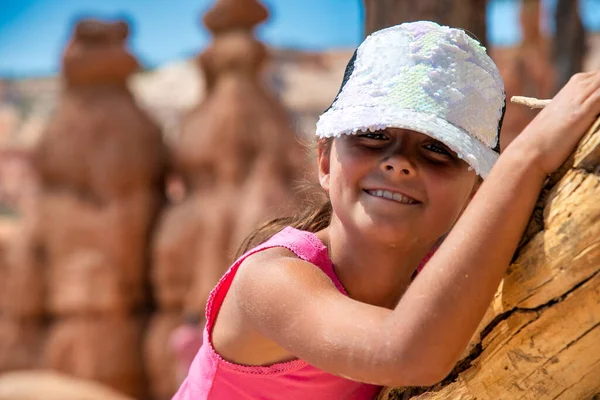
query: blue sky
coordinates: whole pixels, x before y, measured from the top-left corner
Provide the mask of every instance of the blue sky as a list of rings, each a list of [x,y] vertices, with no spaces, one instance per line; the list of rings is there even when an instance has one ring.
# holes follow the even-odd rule
[[[74,19],[83,16],[91,16],[111,18],[126,16],[132,23],[131,48],[145,66],[154,66],[193,55],[202,49],[210,38],[200,22],[201,15],[212,5],[214,0],[0,0],[0,76],[21,76],[54,74],[58,69],[60,53],[69,35]],[[258,29],[258,36],[271,46],[316,50],[357,47],[363,36],[363,13],[361,0],[264,0],[271,13],[270,19]],[[490,43],[502,45],[511,45],[519,41],[518,12],[518,0],[491,0],[488,10]],[[600,30],[600,0],[581,0],[583,20],[590,29]],[[556,0],[542,0],[547,6],[552,7]]]

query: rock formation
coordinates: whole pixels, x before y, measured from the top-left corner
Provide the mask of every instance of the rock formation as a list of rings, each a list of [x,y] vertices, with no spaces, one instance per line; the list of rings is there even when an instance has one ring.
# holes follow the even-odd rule
[[[33,371],[13,372],[0,376],[0,400],[135,400],[105,386],[88,380],[75,378],[62,374],[50,371],[37,370]]]
[[[255,0],[218,0],[204,17],[204,23],[214,35],[213,43],[197,58],[205,78],[206,98],[183,119],[173,150],[173,167],[184,183],[186,195],[181,201],[168,207],[161,218],[155,238],[154,250],[153,283],[162,317],[168,320],[167,314],[183,312],[187,320],[195,320],[202,324],[208,295],[232,261],[232,256],[244,238],[260,223],[276,216],[289,213],[297,205],[296,182],[303,174],[305,153],[297,141],[283,106],[263,86],[261,72],[267,56],[265,46],[255,39],[252,32],[255,26],[267,18],[267,10]]]
[[[6,152],[2,155],[5,162],[11,157],[18,174],[2,182],[5,192],[4,204],[14,214],[3,222],[4,226],[0,246],[0,372],[39,367],[46,335],[45,312],[46,278],[40,242],[39,203],[39,185],[30,165],[29,157],[17,152],[9,156]]]
[[[179,313],[162,311],[155,314],[152,318],[145,332],[143,347],[144,351],[144,356],[143,360],[148,378],[148,390],[154,399],[171,399],[177,388],[178,384],[176,366],[175,354],[170,343],[170,337],[172,332],[182,323],[182,319]]]
[[[142,322],[148,302],[147,284],[147,242],[157,213],[162,201],[162,189],[166,155],[160,130],[150,118],[138,108],[126,85],[128,77],[139,68],[137,61],[125,48],[129,25],[123,22],[106,23],[94,20],[83,20],[76,24],[72,37],[64,52],[62,66],[64,86],[58,107],[35,151],[34,161],[41,180],[36,248],[41,252],[46,280],[46,303],[51,321],[42,365],[79,377],[97,380],[133,396],[142,396],[145,392],[141,350]]]

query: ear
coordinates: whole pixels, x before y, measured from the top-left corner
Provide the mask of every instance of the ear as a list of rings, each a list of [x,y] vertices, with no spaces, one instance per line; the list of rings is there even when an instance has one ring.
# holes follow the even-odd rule
[[[319,146],[317,149],[318,160],[319,176],[319,181],[322,188],[329,194],[330,176],[330,156],[331,150],[326,148],[326,146]]]

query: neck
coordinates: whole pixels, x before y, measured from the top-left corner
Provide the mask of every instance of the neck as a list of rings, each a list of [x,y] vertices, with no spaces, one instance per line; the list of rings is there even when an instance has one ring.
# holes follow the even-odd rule
[[[337,275],[351,298],[369,304],[387,308],[394,308],[409,285],[414,272],[431,247],[430,245],[410,243],[406,244],[396,244],[382,243],[364,235],[356,234],[347,231],[338,220],[332,220],[330,226],[317,234],[326,245]]]

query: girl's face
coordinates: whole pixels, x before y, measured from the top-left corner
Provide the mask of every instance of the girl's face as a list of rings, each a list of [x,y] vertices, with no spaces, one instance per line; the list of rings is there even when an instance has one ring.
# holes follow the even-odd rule
[[[319,148],[319,169],[321,185],[329,194],[335,216],[345,228],[376,238],[391,245],[402,243],[431,245],[450,230],[475,191],[478,181],[477,175],[458,156],[442,143],[426,135],[403,129],[389,128],[384,130],[347,135],[334,139],[332,145]]]

